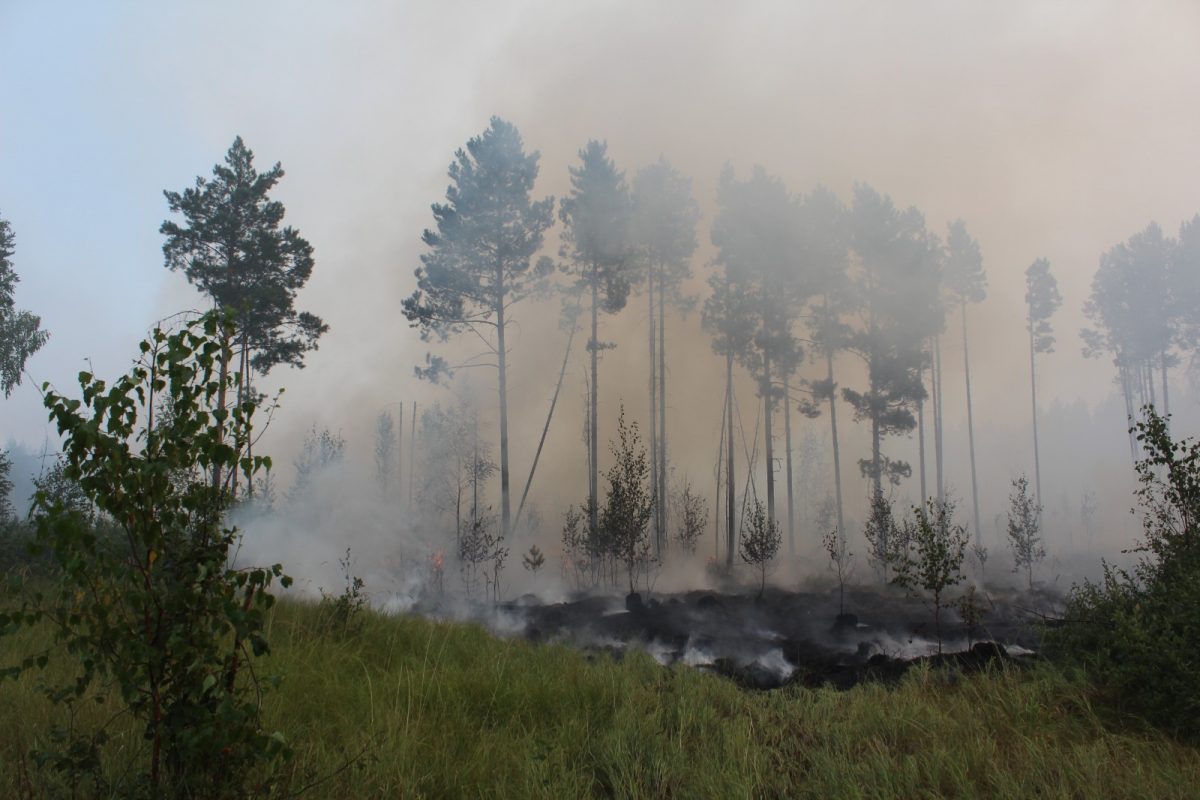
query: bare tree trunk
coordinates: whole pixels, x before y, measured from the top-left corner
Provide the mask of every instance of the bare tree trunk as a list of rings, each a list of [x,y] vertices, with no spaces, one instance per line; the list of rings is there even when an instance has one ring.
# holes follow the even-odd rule
[[[919,477],[921,497],[920,506],[924,507],[928,497],[927,491],[926,470],[924,397],[920,396],[917,401],[918,421],[919,456]],[[922,391],[924,390],[924,365],[923,360],[919,368],[919,378]]]
[[[940,334],[934,338],[934,361],[935,367],[933,380],[934,386],[934,410],[935,414],[934,427],[937,497],[939,502],[943,502],[945,498],[944,465],[943,433],[944,411],[944,406],[942,390],[942,364],[940,356]]]
[[[1126,408],[1128,433],[1131,451],[1131,459],[1136,464],[1138,456],[1136,437],[1133,427],[1135,419],[1134,414],[1131,380],[1128,367],[1122,364],[1119,368],[1119,375],[1122,385],[1122,390]]]
[[[400,419],[396,426],[396,492],[401,495],[403,502],[404,486],[404,401],[400,401]]]
[[[878,497],[882,495],[882,472],[881,449],[880,434],[878,416],[874,415],[871,422],[872,450],[872,457],[873,471],[872,480],[874,493],[873,497]]]
[[[591,276],[591,313],[589,427],[589,518],[590,530],[594,533],[598,528],[598,391],[597,387],[598,371],[598,304],[599,300],[597,278],[597,266],[593,265]]]
[[[412,404],[412,416],[410,424],[409,470],[409,489],[408,498],[409,508],[412,508],[413,502],[413,490],[415,478],[415,453],[417,414],[417,402],[414,400]]]
[[[1030,335],[1030,358],[1032,421],[1035,467],[1035,493],[1036,503],[1040,506],[1042,502],[1042,493],[1040,475],[1040,458],[1038,432],[1038,419],[1036,397],[1035,341],[1032,324],[1029,331]]]
[[[659,405],[658,443],[659,449],[659,476],[660,486],[658,490],[661,501],[661,522],[664,550],[669,545],[668,524],[669,505],[666,500],[668,493],[668,480],[669,476],[668,461],[666,415],[666,368],[665,345],[665,266],[660,263],[660,275],[658,295],[659,359],[658,377],[659,381],[658,401]]]
[[[721,494],[723,479],[723,475],[726,427],[729,423],[728,416],[728,396],[730,387],[726,385],[726,398],[722,404],[722,420],[720,432],[716,473],[714,524],[714,561],[719,558],[720,534],[722,521],[721,512]]]
[[[651,479],[655,500],[653,516],[655,553],[661,559],[662,551],[662,506],[665,498],[657,495],[659,484],[658,426],[657,379],[656,371],[657,367],[655,310],[653,284],[654,271],[652,266],[647,268],[647,288],[649,311],[649,349],[650,427],[650,465]]]
[[[543,448],[559,394],[565,377],[565,372],[578,323],[574,322],[570,331],[559,375],[544,426],[526,482],[523,490],[514,521],[514,529],[518,529],[521,516]]]
[[[727,567],[732,568],[736,540],[735,507],[736,501],[735,492],[734,467],[733,398],[733,353],[731,347],[726,356],[726,414],[728,423],[726,432],[727,436],[726,457],[727,530],[727,544],[726,563]]]
[[[826,350],[827,378],[830,387],[829,408],[830,414],[836,500],[837,506],[837,515],[839,535],[845,536],[843,509],[843,497],[842,480],[840,466],[840,452],[836,414],[836,393],[834,379],[832,351]]]
[[[793,480],[792,433],[790,415],[790,377],[786,377],[784,381],[785,416],[785,454],[787,489],[787,511],[789,555],[795,557],[794,501]]]
[[[775,494],[772,431],[773,402],[771,379],[771,368],[769,355],[764,350],[763,357],[763,372],[764,432],[765,453],[767,474],[767,491],[768,521],[774,525],[776,521],[774,498]]]
[[[1161,352],[1161,376],[1162,384],[1163,412],[1164,416],[1169,414],[1168,375],[1168,355],[1165,349]]]
[[[503,280],[504,275],[502,265],[498,265],[496,272],[497,286],[496,293],[497,301],[495,305],[498,355],[500,450],[501,504],[501,537],[510,541],[511,504],[510,493],[508,415],[507,396],[506,349],[505,336],[506,332],[504,299],[505,295]]]
[[[973,432],[973,413],[971,397],[966,311],[964,302],[961,306],[965,377],[967,408],[969,448],[971,468],[973,506],[973,515],[975,527],[975,539],[977,545],[980,541],[981,534],[975,452],[975,446]]]

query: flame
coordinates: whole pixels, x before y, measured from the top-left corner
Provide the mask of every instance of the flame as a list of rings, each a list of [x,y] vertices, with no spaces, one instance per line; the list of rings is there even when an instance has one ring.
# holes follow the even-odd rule
[[[442,572],[444,568],[445,554],[444,549],[439,549],[430,556],[431,564],[435,572]]]

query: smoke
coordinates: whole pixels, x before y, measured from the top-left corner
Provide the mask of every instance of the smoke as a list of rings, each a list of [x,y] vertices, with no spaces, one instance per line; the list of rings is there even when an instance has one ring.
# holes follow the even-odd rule
[[[429,556],[452,545],[445,521],[377,498],[371,468],[375,416],[401,399],[422,409],[464,398],[481,414],[481,435],[497,440],[495,376],[484,369],[446,389],[421,383],[411,373],[428,349],[402,319],[398,303],[412,291],[431,203],[443,201],[451,155],[497,114],[517,125],[542,166],[535,197],[567,194],[569,169],[588,138],[602,138],[627,177],[662,154],[690,180],[702,214],[689,294],[704,297],[718,174],[727,162],[743,174],[758,163],[798,194],[824,183],[846,201],[858,180],[921,210],[934,233],[961,216],[982,247],[990,296],[971,310],[972,373],[984,537],[1000,564],[1009,480],[1032,469],[1023,314],[1023,270],[1035,257],[1048,257],[1066,300],[1054,322],[1060,345],[1040,363],[1047,538],[1052,552],[1113,553],[1136,536],[1123,408],[1112,393],[1110,364],[1080,358],[1081,307],[1099,254],[1154,218],[1168,230],[1198,210],[1200,109],[1183,101],[1200,91],[1200,53],[1193,44],[1200,9],[1181,0],[1134,11],[1119,3],[899,4],[742,3],[527,3],[379,3],[296,12],[290,4],[213,4],[162,11],[127,9],[107,20],[28,9],[7,11],[0,33],[0,74],[20,75],[25,64],[63,64],[17,96],[0,150],[0,182],[14,193],[0,200],[19,235],[20,305],[42,313],[54,337],[30,371],[65,388],[86,352],[103,375],[121,370],[137,337],[155,318],[199,302],[192,290],[160,267],[161,189],[190,185],[240,133],[265,166],[281,160],[288,173],[277,189],[288,219],[316,248],[317,266],[297,305],[320,314],[332,327],[302,371],[275,371],[262,387],[287,386],[283,408],[259,447],[277,458],[281,482],[310,425],[344,432],[347,464],[271,516],[244,517],[243,559],[284,563],[308,592],[338,587],[347,547],[355,570],[396,607],[424,587]],[[567,592],[558,565],[560,515],[586,494],[583,406],[584,337],[578,337],[530,496],[542,518],[541,530],[511,540],[504,596]],[[671,312],[667,321],[669,440],[673,482],[687,478],[712,503],[723,392],[723,372],[695,313]],[[514,501],[524,487],[566,342],[555,298],[514,308],[509,401]],[[645,302],[636,294],[622,313],[604,318],[599,417],[602,470],[620,402],[637,421],[649,418]],[[944,340],[947,473],[960,500],[969,496],[961,347],[951,334]],[[797,550],[803,570],[789,563],[772,578],[781,583],[823,571],[815,509],[833,488],[827,467],[798,496]],[[869,444],[843,405],[841,443],[849,514],[860,519],[868,487],[853,465]],[[704,557],[714,553],[716,515],[694,561],[668,561],[655,588],[672,591],[705,583]],[[44,418],[35,397],[17,396],[7,408],[0,434],[40,437]],[[751,437],[757,412],[753,380],[737,370],[738,425]],[[214,62],[211,49],[233,20],[261,37]],[[1175,386],[1178,432],[1200,430],[1194,400]],[[794,419],[796,443],[811,433],[828,454],[828,421]],[[537,576],[522,570],[519,555],[536,542],[548,560]],[[96,274],[121,287],[154,287],[118,297],[87,283]],[[916,440],[889,441],[889,454],[916,462]],[[895,494],[900,508],[918,501],[915,476]],[[739,494],[752,444],[737,441]],[[851,359],[837,365],[844,386],[861,381]],[[61,233],[62,214],[79,219],[81,240]],[[1085,494],[1099,503],[1089,528],[1080,517]],[[438,351],[468,357],[474,349],[464,340]],[[56,97],[62,113],[40,114],[45,97]],[[751,483],[763,493],[761,447]],[[486,503],[498,508],[498,481],[490,482]],[[110,198],[96,221],[98,195]],[[545,253],[557,253],[556,228]]]

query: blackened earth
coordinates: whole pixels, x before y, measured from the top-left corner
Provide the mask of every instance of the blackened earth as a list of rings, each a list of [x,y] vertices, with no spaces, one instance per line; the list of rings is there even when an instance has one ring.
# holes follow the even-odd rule
[[[939,653],[931,606],[921,600],[885,589],[847,589],[844,612],[839,611],[838,592],[796,592],[768,589],[765,594],[699,591],[659,596],[581,595],[565,603],[543,604],[531,595],[500,606],[500,610],[523,621],[523,636],[535,642],[565,642],[595,654],[608,653],[619,659],[629,647],[644,649],[665,665],[680,664],[716,672],[749,689],[772,689],[793,683],[847,689],[863,681],[895,682],[909,669],[922,662],[945,668],[940,674],[952,676],[1002,663],[1019,666],[1033,662],[1040,646],[1039,613],[1058,604],[1054,596],[1034,594],[980,595],[985,607],[980,623],[969,631],[956,610],[942,609],[942,654]]]

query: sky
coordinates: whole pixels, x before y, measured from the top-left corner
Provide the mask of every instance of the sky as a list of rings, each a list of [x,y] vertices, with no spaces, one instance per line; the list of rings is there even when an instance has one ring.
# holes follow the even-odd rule
[[[138,342],[157,319],[205,304],[193,288],[164,268],[158,227],[169,214],[162,190],[183,190],[220,160],[237,134],[254,150],[260,169],[281,161],[286,175],[273,193],[315,250],[316,268],[297,305],[323,317],[331,327],[302,371],[279,370],[270,380],[288,389],[269,443],[287,458],[310,425],[343,429],[365,456],[373,416],[400,401],[445,402],[452,394],[417,382],[411,372],[427,350],[400,315],[400,300],[412,291],[430,204],[443,199],[451,155],[497,114],[514,123],[542,160],[537,196],[565,194],[568,169],[589,137],[607,140],[610,154],[628,174],[663,155],[690,178],[703,215],[695,264],[699,289],[713,253],[708,240],[717,176],[727,162],[743,177],[758,163],[799,193],[823,182],[848,202],[858,180],[920,209],[934,232],[960,217],[980,243],[989,280],[988,300],[970,311],[973,398],[989,472],[998,484],[1029,463],[1011,440],[1029,426],[1022,272],[1037,257],[1049,258],[1065,301],[1054,323],[1060,343],[1039,369],[1041,402],[1067,426],[1086,416],[1118,428],[1095,458],[1120,457],[1125,446],[1109,363],[1080,357],[1081,308],[1101,253],[1156,220],[1170,233],[1200,209],[1200,6],[1192,2],[654,2],[354,2],[65,3],[0,0],[0,213],[16,232],[17,305],[40,315],[52,339],[27,365],[30,378],[0,405],[0,438],[36,450],[54,445],[36,387],[44,380],[69,393],[80,368],[113,376],[127,369]],[[711,469],[720,422],[719,369],[694,314],[671,321],[669,335],[681,348],[671,379],[679,463],[704,478]],[[514,473],[523,474],[542,423],[563,341],[551,305],[526,309],[514,349]],[[626,400],[634,416],[645,411],[644,311],[633,307],[604,325],[619,348],[604,355],[609,378],[601,409]],[[547,455],[559,480],[585,485],[580,437],[583,351],[579,351]],[[959,464],[965,411],[961,370],[948,366],[946,384],[951,460]],[[962,350],[952,334],[943,355],[954,366]],[[486,398],[487,381],[467,388]]]

